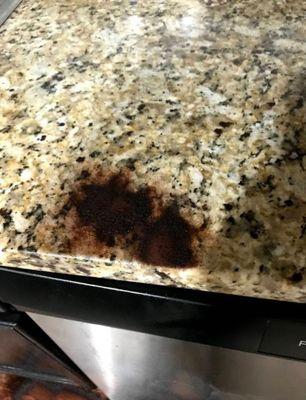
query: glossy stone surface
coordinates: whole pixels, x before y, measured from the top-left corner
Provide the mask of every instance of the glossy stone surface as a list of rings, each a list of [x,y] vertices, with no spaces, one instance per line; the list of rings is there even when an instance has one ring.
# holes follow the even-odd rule
[[[194,0],[138,1],[65,0],[56,3],[50,0],[24,0],[15,13],[0,29],[0,158],[1,172],[0,211],[0,260],[3,265],[102,277],[305,302],[306,232],[305,31],[306,4],[301,1],[198,1]],[[164,263],[165,257],[155,257],[154,265],[142,262],[129,251],[132,239],[137,252],[139,239],[131,238],[139,228],[118,234],[110,244],[98,237],[95,226],[82,222],[73,196],[87,185],[104,185],[115,174],[128,176],[128,192],[149,191],[153,194],[154,211],[147,222],[155,227],[164,209],[175,207],[190,236],[193,264],[175,266]],[[126,207],[119,196],[115,200],[116,207]],[[159,239],[154,246],[167,254]],[[169,230],[163,230],[163,238],[167,237]]]

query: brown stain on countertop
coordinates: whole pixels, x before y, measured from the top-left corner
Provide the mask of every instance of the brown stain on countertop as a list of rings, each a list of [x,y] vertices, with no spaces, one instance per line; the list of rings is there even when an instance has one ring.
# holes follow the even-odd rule
[[[166,201],[156,188],[151,186],[134,187],[131,180],[131,173],[125,169],[116,173],[92,172],[84,169],[80,176],[73,185],[69,200],[64,206],[64,210],[68,210],[65,220],[66,231],[68,236],[66,251],[71,254],[86,255],[115,258],[119,250],[120,257],[137,260],[143,263],[152,265],[174,267],[189,267],[196,266],[195,245],[201,229],[195,227],[182,216],[176,200]]]

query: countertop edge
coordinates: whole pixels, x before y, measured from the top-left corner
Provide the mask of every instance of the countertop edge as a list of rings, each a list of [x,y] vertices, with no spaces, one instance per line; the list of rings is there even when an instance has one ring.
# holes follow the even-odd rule
[[[0,267],[0,298],[2,302],[9,303],[24,311],[29,311],[86,322],[94,323],[176,339],[208,344],[245,351],[257,352],[260,339],[267,323],[271,318],[297,320],[305,320],[305,304],[259,299],[171,287],[116,281],[110,279],[70,276],[61,274],[20,270]]]

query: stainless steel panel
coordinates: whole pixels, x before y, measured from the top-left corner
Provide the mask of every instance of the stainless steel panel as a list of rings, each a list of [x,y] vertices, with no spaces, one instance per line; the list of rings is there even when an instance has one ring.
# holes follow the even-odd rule
[[[6,20],[9,16],[19,4],[22,0],[0,0],[0,26],[3,22],[7,21]]]
[[[83,380],[58,358],[47,350],[37,334],[37,327],[31,320],[26,322],[21,318],[19,314],[7,313],[1,313],[0,318],[0,373],[12,374],[30,378],[66,384],[78,385],[83,383]],[[28,323],[30,322],[34,325]]]
[[[92,380],[113,400],[181,400],[293,400],[306,400],[306,363],[258,354],[253,354],[165,338],[103,326],[39,315],[29,314]]]

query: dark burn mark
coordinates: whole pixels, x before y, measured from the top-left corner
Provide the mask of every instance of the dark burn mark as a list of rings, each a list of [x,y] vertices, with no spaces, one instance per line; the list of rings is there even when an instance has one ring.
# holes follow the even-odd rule
[[[83,194],[83,199],[76,202],[76,209],[82,223],[93,227],[98,239],[103,242],[115,239],[116,236],[128,234],[131,232],[137,231],[142,224],[146,224],[150,214],[150,200],[148,190],[141,190],[137,192],[132,191],[127,187],[128,182],[119,176],[115,176],[103,185],[95,184],[82,185],[81,189]]]
[[[180,215],[176,206],[169,206],[155,222],[148,224],[141,247],[140,258],[145,262],[155,265],[163,265],[181,267],[188,265],[193,262],[193,256],[191,248],[191,229],[189,225]]]
[[[106,180],[97,182],[93,180],[77,184],[77,189],[71,196],[70,203],[75,212],[74,230],[86,228],[90,230],[94,236],[93,241],[97,247],[95,254],[101,256],[109,252],[113,253],[117,248],[128,252],[129,256],[147,264],[160,266],[179,267],[194,266],[195,258],[192,250],[194,235],[198,232],[180,214],[178,207],[175,202],[161,206],[162,202],[155,189],[151,187],[147,187],[134,190],[131,185],[127,175],[121,173],[112,176]],[[77,234],[72,240],[82,241]],[[78,244],[70,242],[71,246],[77,249]]]

